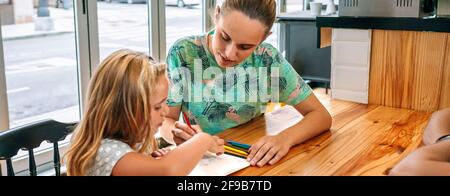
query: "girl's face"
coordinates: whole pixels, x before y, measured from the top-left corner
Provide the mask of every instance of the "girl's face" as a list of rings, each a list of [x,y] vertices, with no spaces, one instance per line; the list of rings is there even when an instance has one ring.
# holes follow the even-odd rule
[[[166,102],[168,97],[168,89],[169,85],[168,80],[166,76],[161,76],[158,78],[158,82],[154,90],[155,93],[152,94],[151,105],[151,122],[152,120],[151,129],[154,134],[160,126],[162,126],[163,121],[169,110],[169,108]]]
[[[267,28],[264,24],[257,20],[251,19],[240,11],[230,11],[223,15],[219,13],[221,8],[217,8],[216,13],[216,22],[215,32],[210,45],[210,49],[219,65],[224,68],[236,66],[241,63],[251,55],[259,44],[267,38],[266,30]]]

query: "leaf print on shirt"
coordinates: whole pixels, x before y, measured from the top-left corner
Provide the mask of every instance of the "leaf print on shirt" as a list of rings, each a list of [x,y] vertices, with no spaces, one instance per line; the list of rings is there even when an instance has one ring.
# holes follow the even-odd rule
[[[184,58],[182,54],[182,51],[180,50],[184,50],[184,46],[175,46],[171,49],[174,50],[171,52],[175,52],[178,57],[178,58],[180,62],[180,67],[188,67],[188,64]]]
[[[266,54],[264,55],[262,55],[262,63],[264,67],[271,67],[269,66],[273,65],[274,61],[272,57],[270,55]]]
[[[286,89],[287,85],[287,79],[284,77],[280,77],[279,80],[279,88],[280,92],[284,91]]]
[[[237,114],[243,118],[246,119],[250,119],[254,117],[256,113],[256,108],[253,106],[248,105],[244,105],[238,109]]]
[[[194,45],[192,46],[194,51],[196,51],[197,55],[200,59],[202,62],[202,66],[203,70],[205,70],[209,68],[211,66],[205,50],[202,45]]]
[[[281,64],[282,64],[284,57],[283,57],[279,54],[277,54],[274,58],[276,62],[276,63]]]
[[[229,112],[232,105],[225,103],[222,104],[215,101],[208,103],[203,113],[208,119],[211,122],[219,122],[225,119],[227,113]]]
[[[233,110],[235,109],[231,107],[230,109],[229,107],[229,111],[226,114],[227,118],[236,122],[237,123],[241,123],[241,118],[236,111],[237,110]]]

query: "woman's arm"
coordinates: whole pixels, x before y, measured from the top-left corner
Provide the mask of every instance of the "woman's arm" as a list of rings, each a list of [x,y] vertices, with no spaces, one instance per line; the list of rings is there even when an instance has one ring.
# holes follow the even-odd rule
[[[202,158],[204,154],[207,150],[220,154],[222,154],[224,141],[217,138],[218,137],[213,137],[205,133],[199,133],[194,136],[188,141],[187,141],[169,153],[159,159],[156,159],[150,156],[138,153],[131,153],[127,154],[121,159],[117,163],[113,169],[112,175],[115,176],[184,176],[189,174]]]
[[[268,163],[272,165],[276,163],[287,154],[290,148],[295,145],[299,144],[316,136],[325,131],[330,129],[332,122],[331,116],[324,106],[320,102],[314,94],[312,94],[304,101],[294,107],[305,117],[301,122],[275,136],[266,136],[252,146],[250,152],[248,159],[252,165],[256,165],[261,167]]]
[[[436,176],[442,175],[443,176],[450,176],[450,141],[444,141],[439,143],[424,147],[417,150],[403,160],[396,166],[390,171],[390,175],[403,176],[423,176],[427,175]]]

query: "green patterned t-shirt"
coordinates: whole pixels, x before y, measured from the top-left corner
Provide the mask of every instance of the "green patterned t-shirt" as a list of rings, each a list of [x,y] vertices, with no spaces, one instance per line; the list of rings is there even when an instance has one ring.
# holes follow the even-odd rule
[[[246,60],[232,68],[223,68],[218,65],[214,57],[208,49],[207,35],[184,38],[176,42],[169,51],[167,61],[171,86],[169,93],[168,105],[172,107],[181,106],[182,111],[187,115],[191,124],[198,124],[206,133],[216,134],[245,123],[261,115],[269,102],[282,103],[295,106],[305,100],[312,94],[312,90],[303,80],[277,49],[267,43],[262,43]]]

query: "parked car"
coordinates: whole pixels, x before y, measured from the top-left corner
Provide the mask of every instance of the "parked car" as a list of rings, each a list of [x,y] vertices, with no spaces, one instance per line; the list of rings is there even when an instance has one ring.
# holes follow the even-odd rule
[[[176,5],[178,7],[183,7],[199,5],[201,0],[166,0],[166,5]]]

